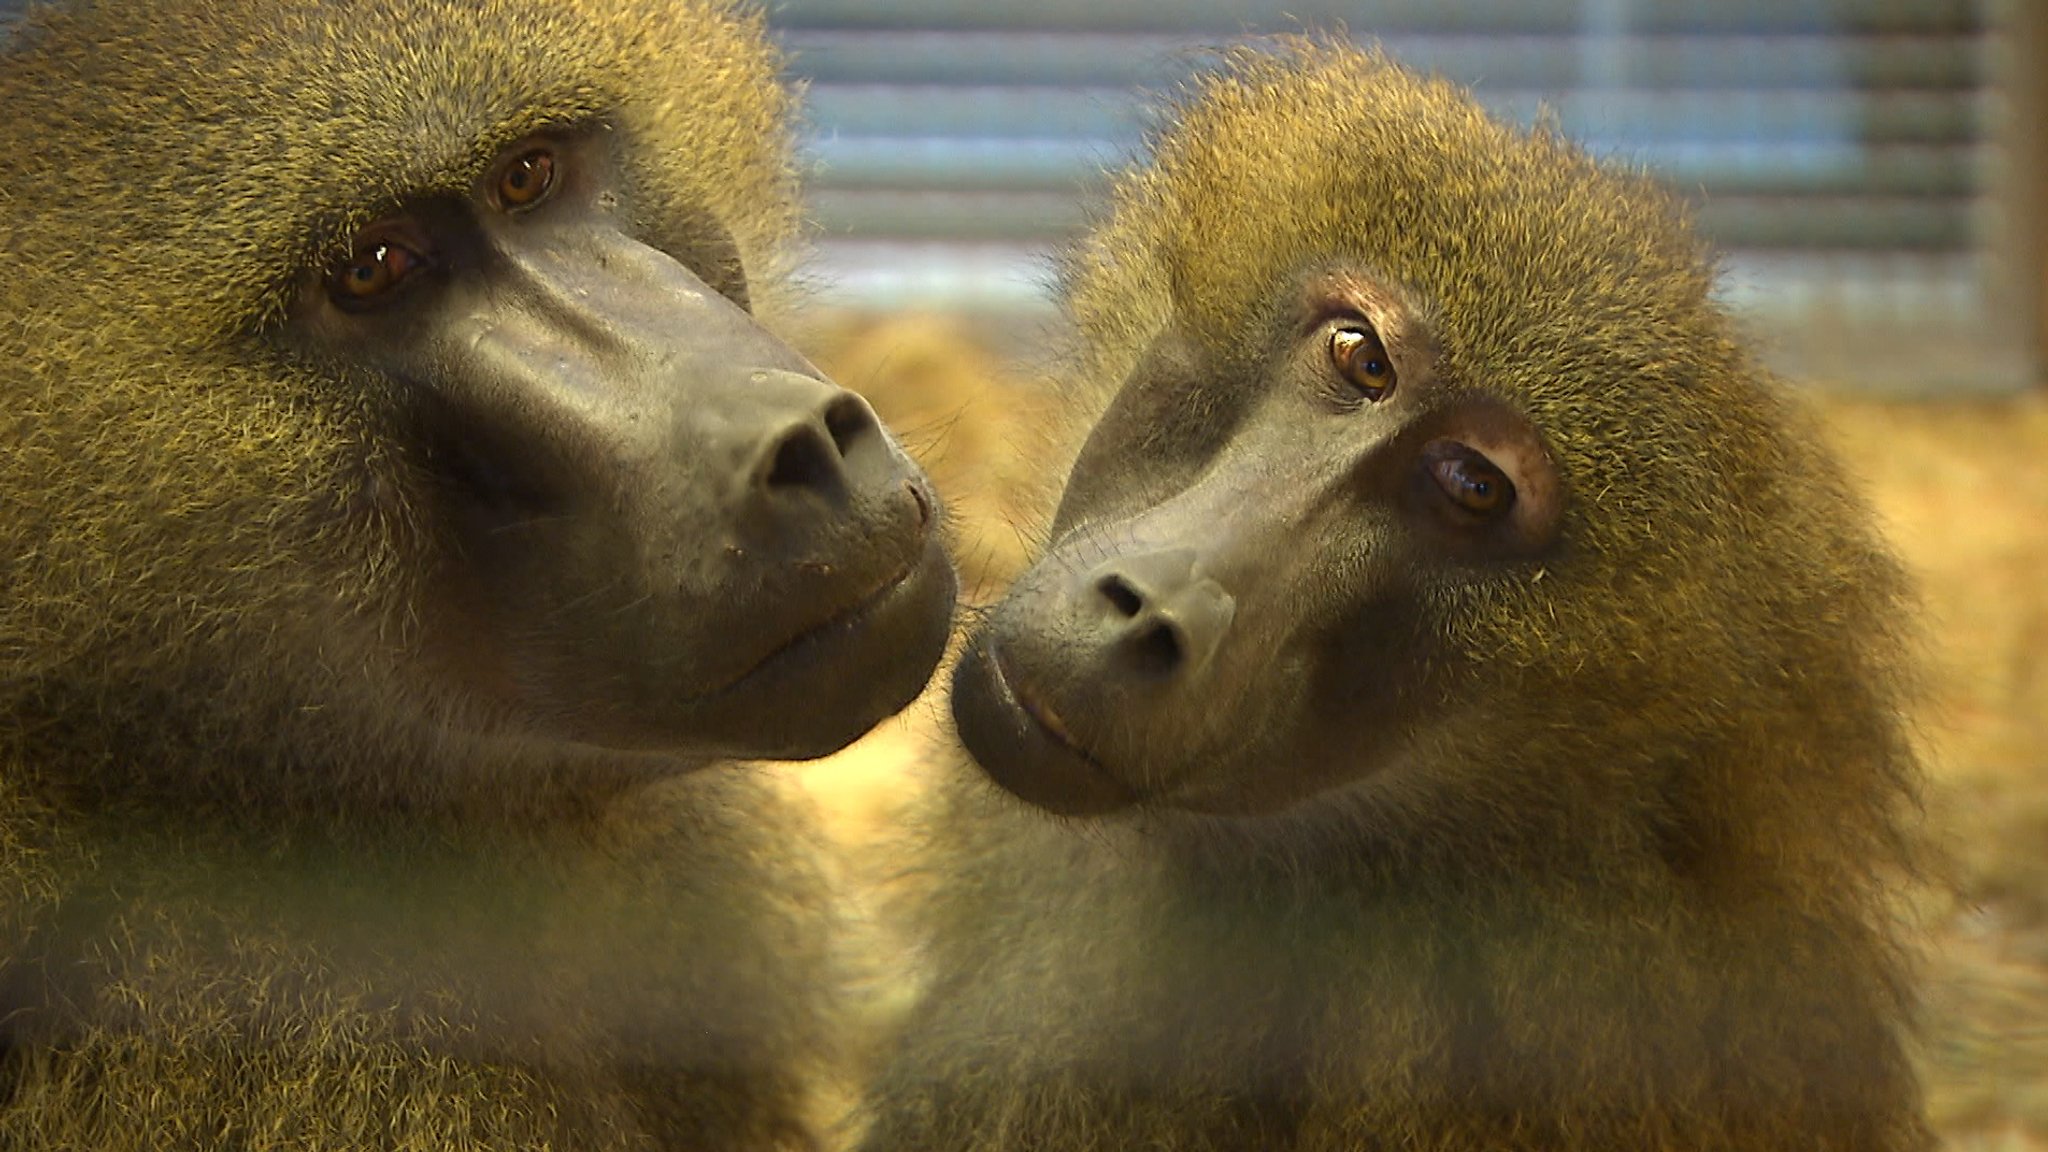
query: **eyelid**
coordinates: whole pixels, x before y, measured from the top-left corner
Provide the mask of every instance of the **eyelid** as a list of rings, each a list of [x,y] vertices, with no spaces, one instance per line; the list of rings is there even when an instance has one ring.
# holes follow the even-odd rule
[[[1321,275],[1310,282],[1301,300],[1301,327],[1296,335],[1304,337],[1338,323],[1358,323],[1370,328],[1397,362],[1432,360],[1434,339],[1429,322],[1401,288],[1368,275],[1337,272]]]
[[[1346,302],[1330,301],[1324,306],[1310,311],[1299,333],[1304,337],[1342,326],[1364,326],[1379,335],[1380,330],[1378,325],[1365,310]]]

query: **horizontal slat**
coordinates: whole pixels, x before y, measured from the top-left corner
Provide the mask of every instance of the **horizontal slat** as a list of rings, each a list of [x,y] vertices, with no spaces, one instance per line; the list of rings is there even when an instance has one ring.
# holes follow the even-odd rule
[[[1003,242],[956,243],[835,238],[828,236],[818,239],[806,263],[806,277],[828,300],[857,307],[877,309],[906,306],[951,308],[1050,309],[1053,294],[1054,262],[1052,251],[1040,245]]]
[[[1669,88],[1833,88],[1958,89],[1981,83],[1986,68],[1984,36],[1724,36],[1556,35],[1388,35],[1370,26],[1357,26],[1360,36],[1381,35],[1389,51],[1413,68],[1495,88],[1563,89],[1588,85]],[[824,31],[795,28],[781,34],[797,71],[821,83],[949,84],[969,86],[1040,85],[1137,88],[1169,85],[1223,38],[1208,40],[1167,33],[1093,33],[901,30],[889,31]]]
[[[806,198],[813,218],[827,235],[848,235],[873,239],[912,240],[1053,242],[1076,233],[1087,220],[1088,202],[1073,193],[1001,191],[944,194],[924,192],[840,190],[819,186]]]
[[[1849,140],[1828,144],[1675,143],[1652,145],[1613,157],[1642,165],[1672,186],[1686,192],[1720,195],[1968,197],[1977,193],[1995,150],[1988,144],[1866,147]]]
[[[1722,248],[1799,250],[1936,251],[1967,248],[1973,239],[1975,222],[1983,208],[1976,202],[1946,198],[1864,197],[1852,198],[1824,197],[1808,198],[1723,196],[1709,197],[1696,206],[1697,225]]]
[[[810,175],[813,188],[949,192],[1028,191],[1072,192],[1099,182],[1104,172],[1132,154],[1125,141],[1090,138],[1054,139],[963,137],[917,137],[833,135],[808,141],[804,150],[811,163]]]
[[[1674,92],[1635,90],[1569,93],[1560,97],[1541,93],[1489,89],[1479,93],[1482,102],[1499,114],[1529,123],[1546,109],[1553,110],[1565,132],[1591,143],[1646,147],[1673,140],[1829,142],[1849,138],[1871,145],[1899,143],[1948,143],[1977,139],[1982,133],[1981,98],[1974,92],[1747,90],[1726,93]]]
[[[1980,99],[1974,92],[1748,91],[1717,93],[1623,90],[1559,95],[1491,88],[1479,92],[1483,102],[1502,115],[1527,123],[1546,109],[1554,112],[1565,131],[1598,147],[1647,147],[1672,141],[1832,141],[1852,139],[1868,143],[1947,143],[1974,140],[1982,131]],[[1148,120],[1147,106],[1128,90],[1045,86],[958,87],[857,84],[816,84],[809,90],[810,120],[824,134],[932,136],[1135,138]]]
[[[1724,250],[1716,295],[1729,304],[1747,310],[1786,308],[1804,316],[1833,309],[1869,315],[1893,312],[1901,319],[1965,314],[1982,305],[1982,255],[1950,253],[1819,253],[1735,248]],[[1003,242],[961,243],[893,240],[857,240],[826,237],[816,243],[809,266],[823,288],[839,299],[885,307],[905,301],[931,304],[1049,306],[1055,274],[1054,251],[1044,246]]]
[[[1146,118],[1133,94],[1123,89],[1088,89],[1072,87],[959,87],[852,84],[814,84],[808,91],[808,116],[821,133],[942,136],[1132,138],[1142,131]]]
[[[1611,157],[1646,167],[1677,188],[1714,194],[1967,196],[1976,189],[1989,154],[1985,145],[1867,148],[1846,140],[1830,144],[1700,143],[1670,142],[1610,153]],[[1105,172],[1131,157],[1134,148],[1118,140],[960,137],[862,137],[841,135],[817,138],[807,145],[813,186],[838,190],[962,192],[1009,191],[1074,192],[1100,184]]]
[[[1172,82],[1190,69],[1190,39],[1171,34],[965,31],[939,31],[917,28],[883,31],[819,31],[800,28],[779,30],[779,40],[792,55],[792,70],[819,84],[857,84],[952,85],[977,87],[1058,85],[1126,89]]]
[[[1974,200],[1954,198],[1728,196],[1709,196],[1695,207],[1699,227],[1721,247],[1764,249],[1849,249],[1917,251],[1968,247],[1981,206]],[[854,190],[817,186],[809,198],[812,215],[826,235],[902,241],[1005,241],[1051,245],[1074,235],[1087,221],[1095,199],[1074,192],[996,191],[950,193]]]
[[[1292,28],[1305,24],[1349,24],[1355,31],[1379,34],[1480,31],[1501,34],[1576,34],[1593,30],[1599,6],[1576,0],[1377,0],[1368,12],[1355,0],[1153,0],[1149,3],[1110,3],[1094,0],[777,0],[772,10],[775,22],[790,28],[883,29],[908,27],[1021,30],[1160,31],[1219,36],[1235,35],[1250,27]],[[1632,0],[1614,6],[1613,24],[1637,33],[1834,33],[1876,31],[1891,34],[1967,32],[1980,27],[1979,6],[1967,0],[1862,0],[1828,3],[1796,3],[1779,0]]]

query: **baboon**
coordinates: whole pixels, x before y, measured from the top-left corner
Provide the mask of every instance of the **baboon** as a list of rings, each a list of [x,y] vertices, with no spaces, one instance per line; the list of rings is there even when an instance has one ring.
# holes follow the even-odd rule
[[[0,871],[0,1147],[805,1147],[807,1075],[832,1052],[827,899],[807,853],[813,830],[734,758],[821,756],[916,696],[945,647],[955,587],[928,484],[858,398],[823,379],[758,321],[785,273],[797,214],[779,61],[753,8],[724,0],[127,0],[34,9],[14,31],[0,73],[0,250]]]
[[[1080,441],[1042,553],[974,630],[950,689],[964,764],[923,819],[923,995],[866,1098],[867,1149],[1905,1149],[1931,1143],[1909,1061],[1913,949],[1898,895],[1929,867],[1914,814],[1920,770],[1897,706],[1914,688],[1911,590],[1806,415],[1773,383],[1713,296],[1713,265],[1675,201],[1645,177],[1592,159],[1551,129],[1504,126],[1453,85],[1409,73],[1370,48],[1306,38],[1227,51],[1179,105],[1144,167],[1120,179],[1107,219],[1066,257],[1062,297],[1080,344],[1064,380]]]
[[[802,343],[812,358],[845,386],[863,395],[944,495],[952,556],[965,597],[976,603],[998,594],[1024,563],[1029,543],[1019,529],[1057,490],[1057,477],[1043,477],[1035,456],[1048,432],[1043,393],[1024,374],[1018,373],[960,317],[914,312],[893,314],[843,314],[812,324]]]

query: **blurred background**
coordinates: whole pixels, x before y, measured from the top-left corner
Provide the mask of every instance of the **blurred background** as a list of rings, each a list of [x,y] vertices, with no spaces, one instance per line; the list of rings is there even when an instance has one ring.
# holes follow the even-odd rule
[[[1041,306],[1045,250],[1080,227],[1102,170],[1133,152],[1157,100],[1203,63],[1203,51],[1245,34],[1337,29],[1379,41],[1411,65],[1472,86],[1495,112],[1527,124],[1543,110],[1596,153],[1651,168],[1695,199],[1702,227],[1727,254],[1726,292],[1790,371],[1890,392],[2009,390],[2033,382],[2040,358],[2044,147],[2040,125],[2048,20],[2030,0],[772,0],[771,14],[810,89],[808,150],[823,277],[838,298],[864,308],[1029,309]]]

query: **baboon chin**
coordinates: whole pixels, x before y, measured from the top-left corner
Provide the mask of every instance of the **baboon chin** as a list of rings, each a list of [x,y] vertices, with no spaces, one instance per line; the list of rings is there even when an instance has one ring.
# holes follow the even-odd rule
[[[1555,136],[1494,122],[1463,92],[1345,43],[1297,40],[1243,49],[1197,84],[1066,267],[1063,298],[1080,344],[1061,375],[1076,447],[1044,551],[970,633],[950,698],[965,756],[920,823],[925,992],[868,1097],[868,1149],[1908,1149],[1931,1143],[1905,1050],[1911,1001],[1897,899],[1922,862],[1913,816],[1920,769],[1902,722],[1912,600],[1862,501],[1712,296],[1713,265],[1673,197]]]
[[[0,67],[1,245],[0,514],[0,1146],[777,1147],[805,1143],[809,1077],[832,1056],[828,902],[803,811],[730,760],[815,757],[842,747],[920,692],[946,644],[955,589],[932,488],[861,399],[825,378],[772,331],[797,220],[786,94],[758,11],[726,0],[84,1],[33,8],[11,32]]]

